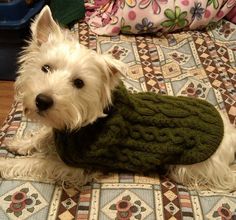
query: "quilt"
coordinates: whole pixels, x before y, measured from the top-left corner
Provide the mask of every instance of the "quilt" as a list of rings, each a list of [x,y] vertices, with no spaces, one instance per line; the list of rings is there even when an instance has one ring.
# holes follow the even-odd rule
[[[35,179],[0,179],[0,219],[23,220],[27,219],[38,220],[51,219],[70,220],[74,219],[79,220],[163,220],[169,219],[186,220],[196,219],[201,220],[205,219],[214,220],[236,220],[236,192],[223,194],[206,191],[198,191],[190,189],[161,176],[144,176],[121,173],[111,173],[92,183],[85,186],[79,191],[73,188],[59,186],[53,183],[39,182]],[[173,34],[133,36],[135,35],[119,35],[111,37],[98,36],[91,32],[88,26],[85,22],[78,23],[71,29],[71,33],[75,35],[82,44],[101,53],[107,53],[124,62],[130,67],[127,74],[122,77],[126,87],[133,92],[148,91],[176,96],[189,96],[206,100],[222,111],[226,112],[232,124],[236,124],[236,26],[227,21],[223,20],[214,28],[209,28],[206,32],[195,31],[181,32]],[[23,116],[21,103],[14,103],[12,109],[0,131],[0,160],[6,157],[16,157],[4,148],[7,141],[16,135],[21,136],[30,130],[35,129],[36,125],[28,120]]]

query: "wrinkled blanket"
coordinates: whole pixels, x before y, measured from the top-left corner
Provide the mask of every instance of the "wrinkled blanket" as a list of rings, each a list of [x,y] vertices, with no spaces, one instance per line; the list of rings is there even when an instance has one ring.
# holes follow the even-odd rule
[[[201,29],[209,24],[216,23],[226,15],[233,8],[236,3],[236,0],[157,0],[89,0],[85,3],[86,11],[86,20],[93,32],[100,35],[106,35],[110,36],[120,34],[118,33],[133,34],[165,32],[172,32],[181,29],[192,30]]]
[[[234,6],[231,11],[227,14],[226,18],[233,23],[235,23],[236,25],[236,6]]]

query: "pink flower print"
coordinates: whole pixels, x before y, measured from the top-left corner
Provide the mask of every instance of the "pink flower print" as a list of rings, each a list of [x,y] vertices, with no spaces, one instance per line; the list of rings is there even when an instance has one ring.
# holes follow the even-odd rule
[[[139,8],[142,9],[147,8],[152,2],[152,7],[154,14],[159,14],[161,12],[161,8],[159,4],[159,3],[163,3],[165,4],[169,1],[167,0],[141,0],[139,4]]]
[[[118,34],[120,31],[120,27],[116,26],[112,28],[112,33],[114,34]]]
[[[110,0],[95,0],[94,3],[94,4],[96,8],[106,5]]]
[[[208,18],[212,15],[211,14],[210,10],[206,9],[205,12],[204,17],[206,18]]]
[[[135,11],[131,10],[128,14],[129,21],[130,20],[135,20],[136,16],[136,15]]]
[[[217,14],[216,16],[219,18],[222,18],[224,15],[224,13],[221,9]]]
[[[181,2],[184,6],[188,6],[189,4],[189,0],[184,0]]]
[[[12,203],[10,204],[10,208],[13,212],[17,213],[22,211],[25,207],[25,202],[21,202],[19,203]]]
[[[137,0],[120,0],[120,4],[122,9],[124,8],[125,4],[132,8],[135,7],[137,2],[135,1]]]
[[[26,194],[24,192],[18,191],[20,192],[16,192],[13,194],[11,199],[13,203],[18,203],[23,202],[26,198]]]
[[[222,220],[232,220],[236,218],[236,210],[231,207],[230,206],[228,203],[225,203],[223,204],[219,207],[218,208],[213,214],[212,216],[215,220],[216,217],[218,220],[219,216]]]
[[[42,203],[41,202],[38,198],[38,194],[36,193],[29,195],[28,196],[29,190],[28,188],[22,188],[21,190],[16,192],[12,195],[8,195],[3,199],[8,202],[9,202],[9,205],[7,209],[6,208],[6,213],[11,213],[18,218],[24,213],[22,212],[28,212],[33,213],[35,209],[35,205],[36,206]]]
[[[236,6],[236,1],[234,0],[228,0],[227,3],[227,7],[230,8],[234,6],[235,4]]]

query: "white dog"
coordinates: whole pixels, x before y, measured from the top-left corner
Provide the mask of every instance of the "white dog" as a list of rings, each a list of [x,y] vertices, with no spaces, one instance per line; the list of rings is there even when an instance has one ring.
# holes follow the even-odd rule
[[[61,29],[52,18],[50,10],[46,5],[34,22],[31,27],[32,33],[32,39],[21,56],[19,74],[15,84],[17,99],[23,103],[24,112],[27,117],[43,124],[42,129],[32,136],[28,136],[23,140],[16,140],[9,144],[9,149],[23,155],[29,155],[26,157],[18,157],[12,164],[12,159],[6,159],[0,162],[0,170],[2,177],[9,178],[15,176],[31,178],[37,178],[43,180],[53,180],[59,182],[67,182],[74,185],[82,185],[95,178],[101,173],[89,173],[83,169],[71,167],[64,164],[58,156],[54,148],[53,129],[62,129],[66,127],[69,130],[75,130],[92,123],[101,117],[106,117],[103,112],[106,107],[112,103],[111,96],[113,90],[118,84],[120,80],[120,74],[124,69],[121,63],[105,55],[100,55],[82,46],[65,31]],[[224,118],[224,137],[217,151],[207,160],[198,164],[170,166],[168,174],[174,180],[180,183],[193,187],[227,191],[236,190],[236,176],[234,166],[231,166],[235,156],[236,148],[236,132],[232,125]]]

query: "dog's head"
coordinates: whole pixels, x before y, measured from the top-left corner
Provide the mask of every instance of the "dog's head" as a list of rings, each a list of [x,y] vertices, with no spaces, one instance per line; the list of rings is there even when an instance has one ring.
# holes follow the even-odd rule
[[[103,109],[111,103],[111,91],[115,88],[119,81],[120,74],[123,68],[120,62],[111,58],[107,55],[98,54],[84,47],[66,31],[61,29],[57,23],[53,20],[49,7],[46,5],[31,26],[32,36],[28,46],[24,50],[19,60],[20,65],[19,72],[15,85],[16,91],[16,96],[23,104],[25,114],[30,118],[41,122],[51,127],[59,129],[75,129],[85,125],[94,121],[99,117],[104,117]]]

